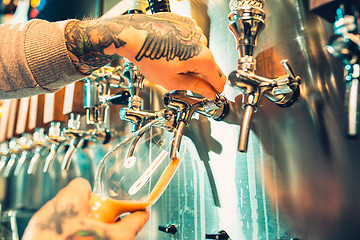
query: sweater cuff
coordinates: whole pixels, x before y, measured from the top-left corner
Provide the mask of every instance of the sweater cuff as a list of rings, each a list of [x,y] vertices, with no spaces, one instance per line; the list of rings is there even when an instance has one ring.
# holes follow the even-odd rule
[[[87,76],[77,70],[69,57],[64,34],[64,30],[67,24],[71,21],[79,21],[77,20],[72,20],[52,23],[42,20],[37,20],[32,22],[28,29],[25,39],[25,54],[27,62],[34,77],[39,86],[51,92],[57,91],[66,85],[83,78]]]

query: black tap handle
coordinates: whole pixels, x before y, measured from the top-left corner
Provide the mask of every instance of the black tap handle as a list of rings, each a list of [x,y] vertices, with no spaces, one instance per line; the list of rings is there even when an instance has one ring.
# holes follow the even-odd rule
[[[129,100],[130,96],[131,96],[130,91],[125,89],[121,92],[116,94],[116,95],[110,97],[107,101],[114,105],[128,105]]]
[[[214,239],[229,240],[230,238],[228,234],[223,230],[220,231],[216,234],[206,234],[205,238],[208,239]]]
[[[175,225],[173,224],[171,224],[167,226],[158,226],[158,230],[163,232],[168,233],[172,235],[173,235],[178,231]]]
[[[153,14],[155,13],[162,12],[171,12],[170,7],[169,0],[148,0],[149,5],[150,9]]]

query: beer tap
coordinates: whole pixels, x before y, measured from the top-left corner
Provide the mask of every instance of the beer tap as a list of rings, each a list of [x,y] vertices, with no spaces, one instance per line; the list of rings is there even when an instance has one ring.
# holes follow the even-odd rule
[[[95,71],[81,82],[80,81],[69,85],[64,88],[64,104],[61,105],[62,109],[62,116],[68,115],[67,128],[61,128],[60,121],[52,121],[49,131],[49,138],[52,143],[51,150],[44,167],[44,172],[48,171],[50,165],[57,151],[63,142],[69,142],[69,147],[65,154],[61,168],[68,171],[71,161],[71,157],[74,151],[84,138],[94,141],[102,140],[104,144],[110,141],[111,136],[110,129],[102,126],[108,122],[108,111],[111,104],[118,104],[122,105],[126,104],[130,95],[128,90],[124,89],[125,83],[125,78],[122,74],[121,67],[112,67],[106,66]],[[86,123],[95,125],[95,129],[80,129],[80,124],[81,116],[86,114]],[[119,93],[115,94],[110,93],[111,88],[122,89]]]
[[[345,102],[345,106],[347,126],[347,135],[350,137],[354,137],[358,135],[359,131],[359,120],[358,116],[359,112],[359,98],[358,93],[359,89],[360,67],[360,47],[359,14],[359,10],[356,9],[354,4],[349,1],[343,3],[337,8],[335,17],[334,30],[335,35],[331,37],[326,47],[329,53],[335,57],[340,59],[345,67],[346,74],[345,79],[346,87]]]
[[[71,156],[84,137],[85,136],[84,131],[80,130],[81,118],[82,115],[85,115],[84,102],[84,82],[78,81],[65,87],[65,93],[63,113],[64,115],[68,115],[67,127],[63,131],[64,136],[70,139],[69,142],[69,147],[65,154],[62,164],[61,168],[64,170],[68,170],[71,162]]]
[[[127,108],[122,108],[120,111],[120,119],[131,122],[133,125],[132,132],[134,132],[141,128],[147,120],[152,119],[155,117],[154,113],[143,111],[141,109],[142,103],[142,99],[139,95],[140,91],[143,87],[144,76],[140,72],[134,64],[127,60],[124,66],[125,66],[124,76],[127,78],[129,86],[130,94],[128,106]]]
[[[65,121],[65,117],[62,113],[63,106],[64,102],[65,88],[62,89],[55,93],[51,93],[45,94],[44,117],[44,123],[50,124],[48,132],[47,141],[51,144],[50,151],[47,157],[43,168],[43,172],[46,173],[48,172],[55,158],[57,152],[62,145],[67,139],[62,133],[62,125]]]
[[[18,143],[19,136],[15,134],[15,124],[17,119],[19,104],[19,99],[11,99],[10,101],[10,105],[8,117],[6,133],[6,137],[9,141],[9,152],[10,156],[6,164],[5,171],[4,169],[3,176],[7,179],[12,173],[13,168],[15,165],[17,159],[20,152],[20,146]]]
[[[138,69],[133,63],[126,59],[125,58],[124,71],[124,75],[128,82],[128,88],[130,91],[129,103],[127,108],[122,108],[119,115],[121,120],[128,121],[132,123],[132,132],[139,130],[147,121],[155,118],[155,114],[150,112],[142,111],[142,99],[139,94],[143,87],[143,82],[145,78]],[[145,0],[132,0],[132,6],[128,9],[128,14],[145,14]]]
[[[63,135],[69,139],[69,148],[66,153],[63,160],[62,167],[63,170],[68,170],[71,162],[71,156],[79,144],[85,139],[95,141],[103,141],[104,144],[109,143],[111,136],[115,134],[110,132],[109,128],[102,126],[108,123],[108,112],[110,105],[115,104],[123,105],[127,103],[129,95],[129,90],[123,89],[124,85],[124,78],[121,71],[121,67],[112,67],[106,66],[96,71],[82,82],[77,82],[73,84],[66,86],[65,102],[63,112],[63,114],[69,116],[67,128],[63,128]],[[95,124],[95,129],[80,129],[81,117],[86,114],[86,120],[88,124]],[[122,89],[119,93],[115,94],[110,93],[111,88]]]
[[[40,95],[35,95],[30,98],[30,102],[29,129],[34,129],[33,138],[34,148],[34,153],[30,161],[27,171],[28,174],[35,174],[38,165],[41,157],[42,153],[48,150],[47,148],[48,144],[46,135],[45,130],[48,126],[44,123],[43,119],[44,115],[44,110],[45,94]]]
[[[67,127],[63,129],[63,134],[69,141],[69,147],[65,154],[61,168],[64,170],[68,170],[70,166],[72,154],[78,146],[85,138],[95,141],[102,139],[105,144],[109,141],[111,136],[108,128],[102,128],[101,126],[107,122],[108,109],[111,104],[116,104],[127,97],[127,92],[125,91],[111,96],[110,91],[111,86],[119,87],[120,82],[122,82],[122,78],[118,73],[121,68],[103,67],[95,72],[84,80],[84,82],[80,81],[66,86],[66,92],[64,102],[63,114],[68,116],[68,123]],[[81,116],[86,115],[87,124],[96,124],[96,129],[81,129]]]
[[[215,100],[211,101],[205,98],[199,96],[193,95],[188,95],[184,90],[179,90],[177,91],[173,91],[166,94],[163,99],[166,106],[170,108],[175,110],[177,114],[174,139],[172,143],[172,148],[170,157],[173,159],[178,157],[177,152],[180,147],[182,136],[183,130],[189,123],[194,113],[196,112],[212,118],[218,121],[220,121],[224,119],[228,113],[229,109],[228,103],[225,97],[217,95]]]
[[[30,175],[35,174],[41,155],[42,152],[46,147],[47,146],[45,129],[43,128],[36,128],[34,131],[33,137],[34,149],[35,147],[34,153],[30,161],[29,168],[28,166],[27,173]]]
[[[125,89],[127,86],[126,78],[122,74],[122,66],[112,67],[106,66],[95,71],[88,77],[84,79],[85,84],[84,89],[84,107],[86,111],[87,120],[87,124],[94,124],[99,125],[107,123],[108,112],[110,104],[127,104],[127,99],[129,95],[129,91]],[[119,93],[111,95],[110,91],[111,88],[122,89]]]
[[[299,83],[300,85],[300,77],[296,76],[292,70],[287,60],[282,60],[281,63],[287,74],[276,78],[266,78],[255,74],[256,66],[256,61],[254,55],[255,48],[257,43],[257,37],[264,27],[265,13],[263,9],[265,0],[256,0],[252,1],[240,0],[233,0],[229,3],[231,11],[229,18],[230,22],[229,27],[237,41],[237,46],[240,57],[238,61],[238,70],[231,72],[228,78],[228,83],[232,86],[241,90],[244,95],[242,118],[240,133],[238,150],[246,153],[251,122],[253,114],[257,109],[263,95],[264,96],[281,107],[289,107],[296,101],[300,94]]]
[[[148,122],[158,117],[158,113],[155,113],[141,110],[142,103],[142,98],[139,96],[140,92],[143,88],[144,77],[138,69],[134,64],[127,60],[125,64],[125,68],[124,75],[128,80],[131,97],[130,96],[129,104],[128,108],[121,109],[120,114],[120,119],[130,121],[133,125],[132,131],[134,132],[138,130]],[[168,0],[148,0],[148,2],[150,9],[153,14],[159,12],[170,12],[170,5]],[[132,2],[133,5],[128,12],[129,13],[145,14],[145,0],[136,0]]]

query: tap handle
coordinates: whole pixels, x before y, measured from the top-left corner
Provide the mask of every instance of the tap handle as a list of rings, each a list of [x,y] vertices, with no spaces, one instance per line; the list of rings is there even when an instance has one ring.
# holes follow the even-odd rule
[[[284,59],[280,62],[285,70],[289,77],[290,83],[290,85],[300,85],[301,83],[301,78],[295,74],[288,60],[286,59]]]
[[[26,98],[21,98],[19,101],[19,109],[17,117],[16,124],[15,133],[18,135],[20,135],[26,132],[30,132],[29,127],[28,129],[29,121],[29,115],[30,109],[29,111],[30,103],[30,98],[28,97],[24,97]]]
[[[205,237],[207,239],[213,239],[226,240],[230,239],[230,236],[223,230],[219,231],[218,233],[214,234],[206,234]]]
[[[20,100],[18,99],[11,99],[10,111],[7,125],[6,135],[7,139],[12,139],[10,138],[18,136],[20,135],[16,133],[16,124],[19,110],[19,106]]]
[[[162,12],[171,12],[170,7],[169,0],[148,0],[149,5],[150,9],[153,14],[155,13]]]
[[[63,108],[63,114],[66,115],[73,113],[84,115],[85,115],[84,102],[84,83],[83,81],[79,81],[68,85],[65,88],[65,92]]]
[[[65,88],[62,88],[62,89],[55,93],[49,93],[45,94],[44,114],[43,119],[44,123],[48,123],[56,121],[59,122],[65,122],[66,118],[66,117],[63,113],[64,100],[65,94]]]
[[[45,94],[40,94],[42,95],[37,95],[30,97],[29,117],[29,122],[28,126],[30,130],[34,130],[36,128],[48,128],[48,125],[44,123],[44,110],[45,98]]]
[[[120,92],[108,98],[107,101],[114,105],[127,105],[129,102],[130,95],[130,91],[126,89],[125,89]]]
[[[139,95],[139,91],[143,88],[143,82],[145,78],[134,64],[128,60],[127,60],[124,65],[125,70],[124,70],[123,74],[124,76],[128,81],[131,96]]]
[[[293,71],[288,60],[286,59],[282,59],[280,63],[281,63],[286,72],[289,76],[290,77],[293,79],[296,79],[296,76]]]
[[[12,101],[11,99],[7,99],[2,101],[2,112],[0,120],[0,129],[2,129],[2,131],[0,131],[0,142],[5,142],[3,141],[7,140],[7,131],[5,130],[8,125],[8,121],[10,116],[11,103]]]

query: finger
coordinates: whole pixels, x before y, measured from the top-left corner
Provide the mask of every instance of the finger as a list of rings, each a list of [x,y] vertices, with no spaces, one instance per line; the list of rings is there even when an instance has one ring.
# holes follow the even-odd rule
[[[175,82],[176,82],[176,88],[170,88],[168,89],[185,90],[189,90],[195,93],[197,93],[208,99],[213,100],[214,100],[216,96],[216,92],[215,92],[213,87],[211,86],[207,80],[200,76],[196,74],[190,73],[186,73],[188,74],[179,74]]]
[[[88,204],[91,192],[91,187],[89,183],[86,179],[80,178],[76,178],[70,182],[66,187],[59,191],[52,201],[56,201],[65,204],[71,204],[82,213],[83,213],[87,214],[89,210],[89,204]]]
[[[195,70],[193,71],[202,75],[207,79],[208,83],[212,85],[215,90],[219,93],[221,93],[224,89],[224,87],[226,83],[226,77],[223,73],[219,66],[216,63],[210,51],[210,50],[207,49],[203,54],[199,55],[199,59],[195,60],[201,62],[201,64],[197,65]]]
[[[203,34],[202,33],[201,38],[200,40],[203,45],[203,46],[207,46],[208,42],[208,41],[207,37]]]
[[[111,228],[112,234],[117,235],[125,234],[129,236],[135,237],[140,230],[141,230],[148,220],[150,215],[148,211],[137,211],[128,215],[120,221],[114,224],[112,224]]]

